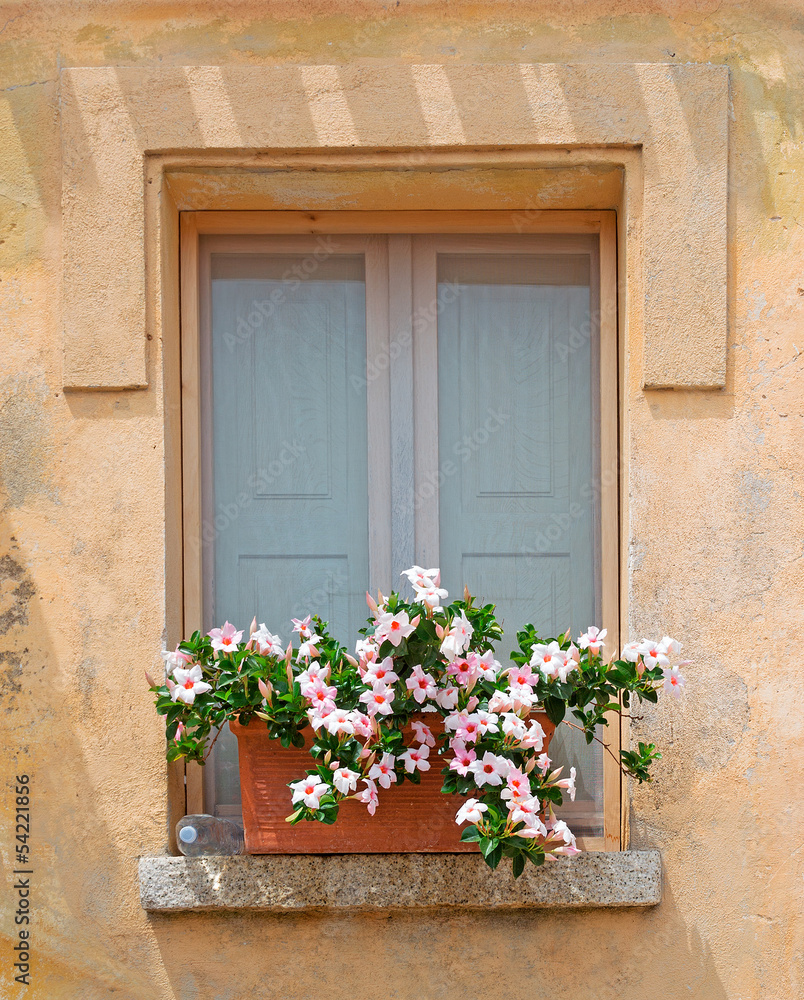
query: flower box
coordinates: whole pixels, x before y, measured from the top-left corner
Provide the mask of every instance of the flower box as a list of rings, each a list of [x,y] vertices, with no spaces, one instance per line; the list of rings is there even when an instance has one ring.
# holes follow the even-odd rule
[[[495,660],[494,645],[504,637],[492,604],[478,605],[470,593],[446,606],[439,570],[414,567],[404,572],[416,594],[412,603],[396,594],[366,598],[371,614],[352,655],[332,636],[321,618],[292,619],[298,648],[253,620],[248,638],[230,622],[181,643],[174,653],[165,651],[166,675],[160,686],[147,675],[159,712],[167,717],[168,761],[184,757],[205,762],[215,742],[210,733],[228,723],[238,739],[246,850],[253,854],[447,853],[479,850],[490,869],[510,857],[514,877],[520,877],[527,861],[539,866],[549,856],[578,854],[574,834],[556,814],[565,793],[575,799],[575,768],[566,776],[550,760],[546,745],[556,726],[566,721],[592,741],[609,714],[631,706],[633,696],[656,703],[660,687],[679,695],[685,683],[679,669],[680,644],[674,639],[626,643],[620,659],[603,661],[604,631],[592,626],[574,642],[569,632],[543,640],[531,623],[519,631],[509,667]],[[649,767],[660,755],[653,743],[639,743],[635,750],[619,750],[620,769],[640,781],[649,780]]]
[[[466,799],[462,796],[442,793],[442,769],[449,757],[432,755],[430,770],[422,773],[420,785],[404,782],[383,790],[376,816],[370,816],[364,805],[355,799],[342,802],[337,822],[330,826],[317,822],[287,823],[286,818],[294,809],[288,783],[300,779],[309,768],[313,733],[306,729],[304,748],[283,748],[256,719],[246,727],[232,720],[229,726],[237,738],[246,851],[251,854],[445,853],[476,852],[479,844],[459,841],[455,818],[457,810]],[[443,719],[438,713],[423,713],[415,717],[427,724],[436,738],[443,732]],[[534,713],[545,732],[545,752],[555,727],[544,713]],[[403,730],[406,744],[411,742],[412,734],[410,728]]]

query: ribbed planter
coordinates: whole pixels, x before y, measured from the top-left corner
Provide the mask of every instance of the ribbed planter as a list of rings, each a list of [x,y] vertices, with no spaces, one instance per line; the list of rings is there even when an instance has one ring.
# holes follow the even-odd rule
[[[288,782],[302,779],[313,764],[309,751],[314,736],[310,729],[305,730],[305,749],[285,748],[269,737],[266,727],[257,719],[245,727],[233,722],[229,726],[237,738],[246,851],[251,854],[306,854],[395,853],[460,853],[477,851],[477,844],[462,844],[454,816],[465,798],[441,793],[444,759],[431,750],[431,769],[422,774],[419,786],[407,781],[379,790],[379,801],[375,815],[370,817],[364,804],[354,800],[343,801],[335,825],[304,821],[292,826],[284,820],[294,809]],[[437,713],[426,713],[417,717],[427,724],[436,736],[443,732],[443,718]],[[548,743],[555,728],[545,714],[537,713],[535,717],[544,729]],[[406,733],[406,743],[411,742],[410,733]]]

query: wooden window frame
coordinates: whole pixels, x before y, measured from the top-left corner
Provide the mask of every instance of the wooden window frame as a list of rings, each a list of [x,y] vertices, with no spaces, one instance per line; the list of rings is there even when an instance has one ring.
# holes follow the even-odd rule
[[[200,237],[207,235],[246,236],[388,236],[386,266],[410,269],[411,254],[404,242],[414,235],[438,236],[496,234],[568,235],[581,233],[598,236],[600,436],[601,619],[608,632],[609,649],[619,648],[621,613],[619,488],[619,392],[621,361],[619,352],[617,286],[617,220],[615,211],[316,211],[181,211],[180,215],[180,324],[182,444],[182,511],[183,591],[182,626],[185,635],[202,625],[204,604],[203,579],[202,501],[203,479],[201,408],[201,297],[209,283],[201,272]],[[627,786],[611,753],[604,753],[604,836],[579,840],[585,850],[620,850],[628,848]],[[185,812],[204,811],[202,768],[188,764],[185,773]],[[383,336],[413,310],[403,294],[369,325]],[[628,745],[627,722],[614,713],[605,735],[613,753]],[[373,392],[412,391],[412,358],[399,371],[401,384],[395,379],[380,380]],[[374,424],[376,445],[393,455],[393,419]],[[379,506],[394,503],[391,479],[378,485]],[[391,559],[377,539],[373,547],[381,564]],[[425,359],[417,359],[417,378],[428,378]],[[370,524],[376,523],[377,512],[370,507]],[[373,409],[370,389],[369,416]],[[428,376],[436,377],[435,367]]]

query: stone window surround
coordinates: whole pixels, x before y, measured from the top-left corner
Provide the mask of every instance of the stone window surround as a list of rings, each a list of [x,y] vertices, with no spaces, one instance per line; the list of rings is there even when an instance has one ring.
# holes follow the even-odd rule
[[[529,865],[521,877],[515,880],[506,861],[492,873],[479,856],[436,854],[222,857],[142,857],[139,862],[140,903],[147,912],[169,914],[185,911],[258,911],[289,914],[304,911],[368,911],[443,907],[505,910],[544,908],[652,907],[662,902],[662,867],[658,850],[584,853],[572,859],[547,860],[539,869]]]
[[[175,233],[170,217],[175,211],[209,208],[211,186],[216,209],[243,207],[242,175],[252,177],[251,208],[262,207],[273,196],[276,208],[310,210],[310,201],[292,204],[292,182],[276,204],[276,181],[288,170],[341,170],[344,181],[356,169],[426,172],[518,164],[534,170],[533,197],[485,206],[518,210],[566,207],[566,193],[535,176],[571,162],[588,170],[619,164],[624,176],[621,204],[577,204],[571,207],[619,208],[626,252],[621,273],[629,362],[641,352],[642,384],[647,388],[719,389],[725,387],[727,328],[727,256],[728,69],[724,66],[648,64],[482,64],[414,65],[388,61],[387,65],[289,66],[94,67],[65,69],[61,75],[64,388],[117,390],[146,388],[155,377],[147,344],[173,323],[175,307],[162,293]],[[199,185],[184,184],[184,196],[173,200],[169,172],[196,174]],[[341,207],[363,208],[358,195]]]
[[[436,182],[450,171],[528,171],[532,182],[526,194],[492,189],[469,191],[470,204],[450,203],[449,208],[510,208],[514,213],[566,208],[618,209],[621,337],[628,366],[641,366],[644,388],[720,389],[726,385],[726,256],[728,69],[718,66],[646,64],[613,65],[389,66],[74,68],[62,72],[64,386],[72,390],[136,390],[159,384],[162,367],[169,396],[177,375],[179,211],[213,209],[389,208],[365,193],[365,172],[417,175],[431,195],[392,207],[441,208]],[[625,852],[586,855],[529,873],[513,887],[500,872],[488,879],[478,858],[452,856],[195,859],[164,857],[140,859],[142,904],[147,910],[362,908],[402,906],[651,906],[662,898],[659,852]],[[321,183],[323,172],[336,173],[342,195],[316,205],[307,195],[293,201],[305,177]],[[513,95],[527,112],[515,121],[505,113]],[[612,197],[611,172],[622,181]],[[391,122],[381,114],[389,105],[396,112]],[[168,609],[168,629],[176,625],[176,614]]]

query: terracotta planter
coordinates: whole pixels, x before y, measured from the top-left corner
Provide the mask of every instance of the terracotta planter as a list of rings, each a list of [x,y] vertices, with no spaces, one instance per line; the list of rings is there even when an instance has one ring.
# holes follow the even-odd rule
[[[230,727],[237,737],[246,851],[251,854],[434,853],[459,853],[477,851],[477,844],[461,844],[455,815],[464,798],[441,793],[443,760],[431,752],[431,769],[423,774],[420,785],[404,782],[379,791],[379,802],[375,816],[370,817],[364,804],[354,800],[343,802],[334,826],[305,821],[292,826],[284,820],[293,810],[288,782],[301,779],[312,765],[309,749],[313,739],[312,730],[305,730],[305,749],[285,748],[269,738],[266,727],[256,719],[248,727],[231,722]],[[436,735],[443,731],[443,717],[432,712],[420,716]],[[534,716],[544,728],[548,742],[555,728],[545,715],[539,713]]]

